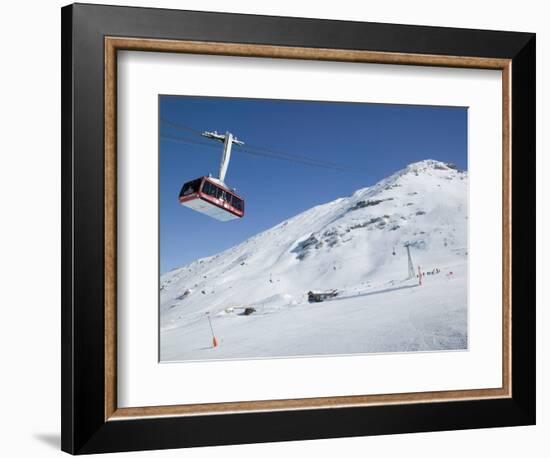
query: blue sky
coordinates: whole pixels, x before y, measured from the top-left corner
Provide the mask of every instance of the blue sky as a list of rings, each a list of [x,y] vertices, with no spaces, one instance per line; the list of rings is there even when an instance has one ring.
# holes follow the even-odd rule
[[[159,158],[160,257],[160,273],[186,264],[198,258],[212,255],[241,242],[249,237],[309,208],[351,194],[356,190],[370,185],[413,162],[429,158],[454,163],[461,169],[467,169],[467,109],[463,107],[447,107],[296,101],[175,96],[159,96],[159,117],[201,131],[231,132],[246,144],[343,165],[347,170],[321,168],[246,154],[234,148],[225,182],[246,200],[245,216],[239,220],[220,222],[181,206],[177,200],[183,182],[211,173],[217,176],[222,148],[222,143],[212,142],[217,148],[204,147],[193,143],[173,141],[162,136],[181,137],[204,143],[210,142],[194,132],[181,130],[160,121]]]

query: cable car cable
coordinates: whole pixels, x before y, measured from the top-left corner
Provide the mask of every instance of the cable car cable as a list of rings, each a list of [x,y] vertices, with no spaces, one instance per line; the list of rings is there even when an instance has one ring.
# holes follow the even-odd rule
[[[196,145],[203,146],[215,149],[219,149],[220,148],[216,145],[211,143],[201,142],[197,140],[187,138],[183,137],[174,136],[166,134],[161,134],[160,137],[164,139],[187,143]]]
[[[292,162],[312,166],[329,169],[350,172],[358,172],[354,170],[341,168],[311,161],[282,156],[256,151],[249,150],[242,147],[238,147],[239,151],[250,155]],[[161,138],[168,140],[201,146],[212,147],[217,149],[216,145],[201,142],[191,139],[163,134],[161,134]]]
[[[332,168],[324,165],[303,161],[299,161],[289,158],[278,156],[273,155],[266,153],[262,153],[248,150],[240,148],[241,152],[246,154],[258,156],[272,158],[270,159],[284,160],[292,162],[296,162],[319,167]],[[196,145],[209,147],[217,149],[216,145],[200,142],[195,140],[182,137],[177,137],[164,134],[161,134],[161,138],[174,141]]]
[[[346,168],[346,166],[332,162],[316,159],[310,157],[297,154],[293,154],[279,151],[266,148],[258,146],[251,145],[247,143],[246,148],[263,152],[294,158],[298,158],[310,161],[314,161],[318,163],[322,163],[328,166],[332,166],[340,168]]]
[[[184,130],[192,132],[202,136],[203,131],[198,130],[188,126],[168,120],[164,118],[160,118],[160,121],[170,126],[180,130]]]
[[[241,151],[249,154],[276,159],[289,161],[306,165],[310,165],[330,169],[354,173],[361,173],[361,171],[327,161],[323,161],[305,156],[277,151],[257,146],[245,144],[245,146],[235,145]],[[164,118],[161,118],[161,122],[177,129],[191,132],[202,136],[203,132],[188,126],[170,121]],[[165,138],[178,141],[179,140],[204,146],[211,146],[205,143],[196,141],[191,139],[186,139],[164,135],[160,135]]]
[[[265,157],[297,163],[323,168],[342,171],[351,172],[355,172],[354,170],[346,169],[342,167],[335,166],[326,164],[322,162],[318,162],[314,160],[306,159],[302,159],[298,157],[287,156],[283,156],[277,155],[270,153],[248,149],[243,147],[238,147],[237,150],[245,153],[260,156]]]

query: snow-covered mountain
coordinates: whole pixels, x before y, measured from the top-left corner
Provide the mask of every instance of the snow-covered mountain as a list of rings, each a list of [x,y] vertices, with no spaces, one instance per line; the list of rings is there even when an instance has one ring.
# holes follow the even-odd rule
[[[360,189],[351,195],[314,207],[214,256],[198,260],[162,275],[160,297],[161,361],[198,359],[239,358],[424,350],[463,349],[467,347],[467,199],[468,175],[451,165],[431,159],[412,164],[372,186]],[[338,295],[329,301],[309,304],[307,291],[337,289]],[[426,274],[420,287],[417,278],[408,279],[407,243],[416,269],[419,265]],[[209,316],[219,345],[213,348]],[[254,313],[245,316],[243,307],[254,307]]]

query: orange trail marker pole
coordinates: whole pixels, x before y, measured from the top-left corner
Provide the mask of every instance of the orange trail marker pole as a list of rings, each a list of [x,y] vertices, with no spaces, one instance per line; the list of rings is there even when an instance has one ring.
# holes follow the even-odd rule
[[[208,320],[210,327],[212,335],[212,340],[213,346],[215,349],[218,345],[218,343],[216,337],[215,337],[212,325],[211,320],[209,315],[207,315]]]

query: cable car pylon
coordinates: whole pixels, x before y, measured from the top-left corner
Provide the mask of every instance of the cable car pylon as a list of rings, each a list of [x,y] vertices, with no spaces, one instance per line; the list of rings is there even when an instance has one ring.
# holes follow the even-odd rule
[[[410,279],[415,277],[415,272],[413,263],[412,258],[410,252],[410,245],[407,241],[404,245],[407,251],[408,263],[408,275],[407,279]]]

